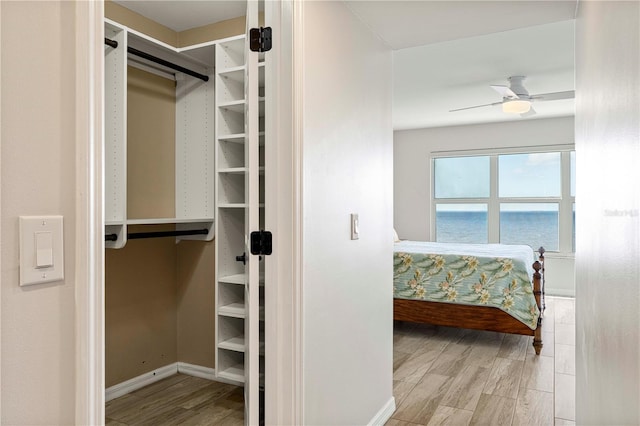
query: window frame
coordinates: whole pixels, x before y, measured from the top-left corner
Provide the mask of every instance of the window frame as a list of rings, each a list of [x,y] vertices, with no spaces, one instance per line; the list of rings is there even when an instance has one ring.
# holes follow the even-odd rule
[[[573,257],[573,209],[576,197],[571,195],[571,153],[576,147],[572,144],[533,146],[511,148],[447,151],[434,151],[429,155],[430,179],[429,187],[430,197],[430,219],[429,228],[432,242],[436,240],[436,204],[487,204],[488,243],[500,243],[500,204],[507,203],[523,204],[528,203],[553,203],[558,204],[558,250],[547,250],[559,257]],[[498,155],[545,153],[553,152],[560,152],[560,167],[561,193],[559,197],[498,197]],[[490,166],[490,189],[488,198],[435,198],[435,160],[439,158],[471,157],[474,156],[489,156]]]

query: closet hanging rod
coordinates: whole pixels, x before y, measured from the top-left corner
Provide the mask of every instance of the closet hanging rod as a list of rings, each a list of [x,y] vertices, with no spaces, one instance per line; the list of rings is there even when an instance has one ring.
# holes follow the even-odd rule
[[[186,74],[191,76],[202,80],[206,82],[209,81],[209,77],[207,75],[201,74],[165,60],[141,51],[130,46],[127,48],[127,52],[134,55],[150,61],[164,66]],[[118,44],[116,41],[106,38],[104,43],[114,48],[117,48]]]
[[[173,237],[179,236],[202,235],[207,235],[210,231],[207,229],[199,229],[195,230],[186,230],[164,231],[129,233],[127,235],[127,239],[141,239],[150,238]],[[105,241],[117,241],[118,238],[117,234],[105,234]]]
[[[116,48],[118,47],[118,42],[114,40],[109,39],[105,37],[105,44],[115,49]]]

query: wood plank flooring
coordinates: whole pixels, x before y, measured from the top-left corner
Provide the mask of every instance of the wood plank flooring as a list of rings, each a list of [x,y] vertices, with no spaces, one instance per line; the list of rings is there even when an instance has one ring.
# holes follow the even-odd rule
[[[531,344],[532,337],[405,323],[396,323],[394,331],[394,379],[393,388],[397,409],[387,426],[435,425],[575,425],[575,358],[574,299],[548,297],[546,317],[543,326],[543,348],[540,356],[536,356]],[[243,388],[184,375],[178,374],[111,401],[106,404],[106,426],[148,425],[243,425]]]
[[[537,357],[531,345],[532,337],[397,322],[394,327],[394,392],[397,410],[386,424],[390,426],[435,425],[575,425],[575,333],[574,328],[575,308],[574,299],[547,297],[547,309],[543,327],[543,351]]]
[[[243,388],[236,386],[180,374],[177,374],[106,403],[106,426],[148,425],[180,425],[201,426],[209,425],[242,426],[244,422]]]

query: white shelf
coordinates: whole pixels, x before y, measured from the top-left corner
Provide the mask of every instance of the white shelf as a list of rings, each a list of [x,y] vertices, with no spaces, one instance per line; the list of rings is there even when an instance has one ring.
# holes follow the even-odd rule
[[[222,371],[218,372],[218,376],[226,379],[238,382],[244,383],[245,379],[244,374],[244,369],[243,364],[237,364],[229,367]]]
[[[232,351],[244,353],[245,351],[245,347],[244,336],[238,336],[233,338],[232,338],[219,343],[218,348]],[[264,357],[265,351],[265,345],[262,339],[259,346],[259,354]]]
[[[217,140],[222,141],[241,143],[244,143],[246,135],[245,133],[239,133],[235,134],[227,134],[218,136]]]
[[[226,134],[218,136],[217,139],[224,142],[231,142],[240,144],[244,144],[245,140],[245,133],[240,133],[236,134]],[[260,138],[259,145],[264,147],[264,138],[266,132],[262,131],[257,134]]]
[[[177,224],[200,223],[213,222],[215,218],[145,218],[141,219],[129,219],[125,222],[129,225],[145,225],[168,224]]]
[[[219,108],[224,109],[238,113],[243,113],[245,108],[246,102],[245,100],[234,100],[236,101],[232,101],[221,103],[218,106]]]
[[[222,168],[218,170],[218,173],[235,174],[244,174],[248,171],[246,167],[234,167],[232,168]],[[260,169],[264,170],[264,166]]]
[[[226,276],[218,278],[218,282],[243,285],[245,284],[245,274],[236,274],[234,275]]]
[[[237,274],[233,275],[225,276],[218,278],[218,282],[221,283],[241,285],[245,285],[245,274]],[[259,284],[260,286],[264,286],[264,275],[260,275],[259,278]]]
[[[233,303],[218,307],[218,315],[222,316],[238,318],[245,319],[245,307],[243,303]]]
[[[234,112],[241,113],[244,111],[246,100],[242,99],[241,100],[237,100],[219,103],[218,108],[229,110]],[[264,96],[258,98],[259,104],[259,113],[260,117],[264,117],[264,111],[265,107],[264,105],[266,100]],[[264,134],[264,132],[261,133]]]
[[[244,75],[245,65],[236,66],[225,68],[218,71],[218,75],[222,77],[231,78],[240,82],[244,82]],[[241,74],[238,79],[237,74]]]
[[[247,207],[247,204],[245,203],[219,203],[218,206],[218,208],[238,208],[238,209]]]
[[[219,348],[239,352],[245,352],[244,336],[237,336],[219,343],[218,346]]]

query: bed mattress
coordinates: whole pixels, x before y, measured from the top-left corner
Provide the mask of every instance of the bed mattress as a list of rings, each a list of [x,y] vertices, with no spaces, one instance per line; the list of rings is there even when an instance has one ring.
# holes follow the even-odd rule
[[[532,285],[534,253],[531,247],[524,245],[476,244],[457,244],[410,241],[402,241],[394,244],[394,297],[398,298],[494,307],[504,311],[532,329],[536,328],[540,313],[534,297]]]

